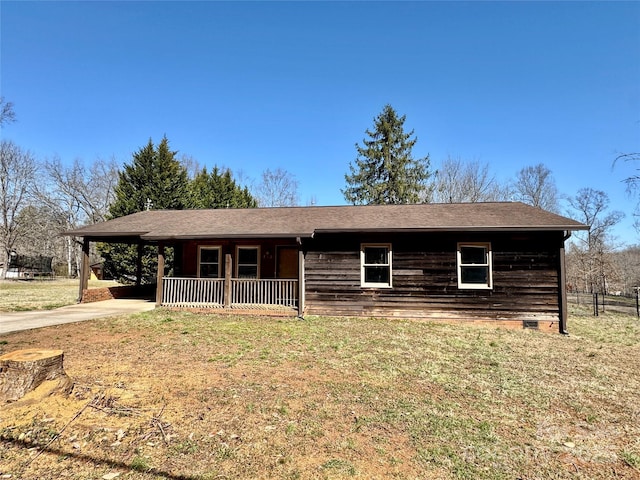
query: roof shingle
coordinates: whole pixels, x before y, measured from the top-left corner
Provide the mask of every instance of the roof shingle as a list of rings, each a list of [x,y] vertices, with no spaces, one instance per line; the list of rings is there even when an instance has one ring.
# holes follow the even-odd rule
[[[559,231],[588,229],[586,225],[562,216],[518,202],[494,202],[487,203],[348,206],[325,206],[242,209],[166,210],[144,211],[70,231],[64,234],[92,238],[139,237],[146,240],[217,238],[311,237],[316,233],[327,232],[402,231],[511,231],[536,230]]]

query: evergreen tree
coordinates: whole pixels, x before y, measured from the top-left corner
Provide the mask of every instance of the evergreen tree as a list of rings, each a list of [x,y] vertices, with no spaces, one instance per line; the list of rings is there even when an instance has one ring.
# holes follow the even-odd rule
[[[374,128],[365,132],[370,139],[364,139],[362,147],[356,143],[357,157],[354,164],[349,164],[350,174],[345,175],[347,186],[342,192],[346,200],[354,205],[371,204],[407,204],[428,201],[431,195],[431,188],[426,184],[431,174],[429,156],[413,159],[412,150],[418,139],[412,138],[414,131],[405,134],[404,128],[405,116],[400,117],[390,105],[386,105],[381,113],[374,120]]]
[[[119,177],[119,181],[115,189],[115,200],[110,207],[110,217],[115,218],[141,211],[146,209],[149,200],[154,209],[184,209],[187,205],[187,194],[188,180],[186,170],[176,158],[176,152],[170,151],[168,141],[165,136],[156,148],[150,139],[147,145],[133,155],[133,162],[125,166]]]
[[[110,217],[115,218],[142,211],[148,208],[159,209],[182,209],[188,206],[188,180],[186,170],[176,158],[176,152],[170,150],[168,141],[165,136],[156,148],[150,138],[147,145],[133,154],[133,160],[119,175],[119,180],[115,190],[115,199],[109,210]],[[124,283],[130,283],[135,278],[137,258],[137,246],[125,244],[99,244],[98,249],[104,260],[104,271],[107,278],[113,278]],[[146,245],[143,250],[142,265],[142,283],[154,283],[156,279],[157,261],[157,251],[155,247]],[[166,272],[171,271],[173,256],[172,249],[165,249]]]
[[[188,208],[200,209],[209,208],[256,208],[257,202],[250,193],[247,187],[242,188],[237,184],[233,178],[230,170],[220,171],[216,165],[210,175],[205,167],[198,173],[189,184],[188,189]]]

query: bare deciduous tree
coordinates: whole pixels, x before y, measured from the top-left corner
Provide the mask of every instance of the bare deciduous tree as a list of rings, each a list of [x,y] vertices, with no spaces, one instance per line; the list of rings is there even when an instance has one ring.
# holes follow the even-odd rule
[[[573,211],[569,213],[577,220],[591,227],[587,232],[577,232],[574,237],[574,250],[582,277],[583,287],[592,293],[598,292],[606,293],[609,274],[611,270],[611,260],[610,255],[614,248],[611,230],[625,215],[619,211],[608,211],[609,205],[609,197],[605,192],[589,188],[583,188],[578,191],[577,196],[569,198],[569,203]]]
[[[0,240],[4,265],[8,267],[11,252],[16,242],[21,236],[26,234],[28,225],[20,221],[19,212],[28,202],[33,192],[34,182],[37,169],[37,164],[33,156],[28,152],[24,151],[12,142],[3,140],[0,146],[0,212],[2,224],[0,226]],[[2,279],[6,278],[7,267],[2,269]]]
[[[614,254],[614,260],[617,266],[617,270],[620,274],[620,281],[617,286],[619,290],[623,295],[630,296],[634,293],[634,287],[640,286],[640,246],[626,248]]]
[[[13,107],[13,103],[5,101],[4,97],[0,97],[0,126],[5,124],[14,122],[16,120],[15,113]]]
[[[66,259],[67,243],[66,239],[58,235],[64,222],[64,218],[60,218],[60,213],[49,206],[38,201],[30,204],[21,209],[18,215],[20,223],[28,225],[28,234],[17,239],[14,250],[21,255],[33,257],[41,256],[52,257],[54,260],[54,267],[60,263],[60,259]]]
[[[518,172],[513,186],[514,198],[519,201],[548,211],[555,212],[559,212],[558,195],[558,191],[553,178],[552,173],[547,167],[541,163],[534,166],[525,167]]]
[[[197,159],[190,155],[182,154],[179,160],[182,165],[186,171],[187,175],[190,180],[194,179],[202,170],[202,167]]]
[[[294,206],[298,204],[298,182],[293,174],[278,167],[274,172],[268,169],[263,172],[261,181],[256,188],[256,195],[260,207],[271,207]]]
[[[57,205],[66,210],[70,210],[74,212],[75,221],[73,227],[79,226],[83,223],[93,224],[105,220],[107,216],[109,207],[114,198],[114,188],[118,181],[118,166],[114,159],[107,161],[100,159],[96,160],[88,170],[80,160],[76,159],[71,166],[64,166],[58,157],[45,163],[45,169],[51,182],[48,193],[49,201],[53,200]]]
[[[501,185],[491,173],[488,164],[483,164],[478,161],[464,162],[459,158],[448,157],[437,171],[436,176],[434,194],[434,201],[441,203],[478,202],[506,200],[509,196],[508,187]]]
[[[630,176],[624,180],[627,189],[627,193],[631,196],[636,198],[636,206],[633,215],[635,218],[634,226],[640,235],[640,167],[635,170],[639,173]],[[636,162],[640,165],[640,153],[626,153],[618,156],[615,161],[614,164],[619,161],[630,162]]]
[[[66,230],[76,228],[85,224],[91,224],[106,220],[109,207],[114,197],[114,189],[118,179],[118,167],[114,159],[107,161],[100,159],[96,160],[88,170],[81,161],[77,159],[69,166],[65,166],[58,157],[45,163],[45,169],[50,183],[44,188],[39,189],[39,199],[44,205],[48,206],[51,211],[56,212],[55,217],[59,221],[58,230]],[[74,275],[79,262],[79,248],[74,238],[66,236],[66,259],[68,275]]]

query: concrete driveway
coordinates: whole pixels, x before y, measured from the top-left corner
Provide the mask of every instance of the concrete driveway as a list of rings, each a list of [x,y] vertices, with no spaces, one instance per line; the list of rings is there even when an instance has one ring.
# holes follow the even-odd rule
[[[0,312],[0,335],[12,332],[62,324],[84,321],[102,317],[153,310],[156,302],[142,299],[113,299],[97,302],[71,305],[51,310],[47,310],[20,312]]]

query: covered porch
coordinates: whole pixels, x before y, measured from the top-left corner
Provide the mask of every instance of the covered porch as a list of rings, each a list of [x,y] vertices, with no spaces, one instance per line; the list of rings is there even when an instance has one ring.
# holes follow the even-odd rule
[[[145,285],[154,289],[155,306],[168,308],[253,313],[262,313],[303,316],[304,308],[304,256],[300,246],[300,241],[264,239],[260,241],[252,240],[248,246],[246,240],[208,239],[171,242],[160,241],[152,243],[157,246],[157,268],[155,285]],[[90,271],[89,247],[91,241],[97,241],[86,236],[83,240],[82,268],[79,289],[79,302],[91,301],[88,286]],[[132,290],[141,289],[141,267],[143,246],[153,244],[140,239],[128,239],[128,243],[137,243],[139,253],[135,284],[131,286]],[[173,275],[165,274],[165,249],[170,246],[174,248]],[[120,243],[125,239],[109,239]]]
[[[158,278],[156,304],[160,306],[201,309],[205,308],[216,309],[268,310],[281,309],[294,310],[301,316],[304,307],[303,292],[303,272],[302,267],[304,260],[303,253],[296,248],[296,278],[258,278],[258,267],[255,272],[246,273],[251,265],[244,265],[245,269],[243,274],[243,264],[234,267],[234,259],[231,253],[225,253],[223,268],[217,266],[216,262],[205,263],[209,272],[214,265],[215,270],[224,272],[224,276],[220,277],[215,274],[209,277],[202,275],[204,265],[202,252],[198,257],[198,275],[194,277],[178,276]],[[290,264],[286,271],[291,272]],[[159,272],[161,258],[159,253]],[[279,274],[285,273],[275,269]],[[241,258],[237,255],[238,264]]]

